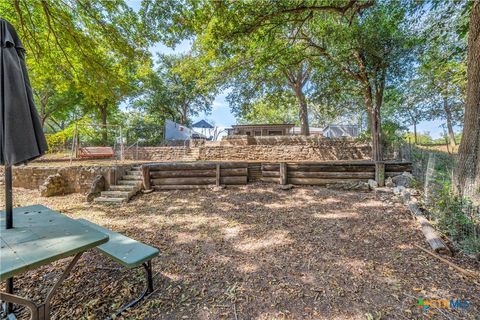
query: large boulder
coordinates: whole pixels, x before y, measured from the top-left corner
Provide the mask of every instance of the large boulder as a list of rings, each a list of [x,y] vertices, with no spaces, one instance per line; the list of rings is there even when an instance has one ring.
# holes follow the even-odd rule
[[[392,180],[396,187],[397,186],[401,186],[407,188],[409,188],[413,186],[414,179],[413,175],[407,172],[404,172],[400,175],[394,176],[392,179]]]
[[[46,197],[48,197],[60,195],[64,195],[66,192],[66,182],[64,178],[58,173],[57,174],[48,176],[44,183],[43,184],[39,189],[40,189],[41,196]]]
[[[103,175],[97,175],[92,183],[91,188],[90,186],[90,191],[88,192],[86,200],[91,203],[96,197],[100,195],[100,193],[106,189],[106,181]]]

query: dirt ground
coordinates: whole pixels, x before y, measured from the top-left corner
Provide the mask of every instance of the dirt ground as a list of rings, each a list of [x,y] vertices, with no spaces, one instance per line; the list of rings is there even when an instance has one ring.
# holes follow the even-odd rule
[[[427,248],[423,236],[403,206],[393,196],[368,193],[334,191],[318,187],[306,187],[283,191],[272,185],[251,185],[217,191],[209,190],[157,192],[138,196],[129,203],[120,207],[98,206],[84,203],[84,197],[78,194],[51,198],[40,198],[38,191],[15,189],[15,205],[43,204],[75,218],[82,217],[159,248],[162,254],[153,261],[155,291],[149,298],[124,315],[125,319],[424,319],[480,319],[480,285],[473,280],[462,277],[458,272],[416,248],[415,243]],[[95,252],[88,252],[53,301],[53,319],[101,319],[141,290],[142,270],[123,270],[109,259]],[[48,286],[67,263],[66,259],[15,278],[19,293],[38,299],[46,294]],[[460,309],[431,309],[424,312],[418,305],[419,299],[468,299],[468,307]],[[480,264],[458,252],[450,261],[470,270],[480,270]]]

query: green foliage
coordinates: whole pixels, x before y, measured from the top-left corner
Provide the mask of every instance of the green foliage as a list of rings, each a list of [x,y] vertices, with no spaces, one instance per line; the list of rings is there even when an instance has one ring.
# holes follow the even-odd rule
[[[42,121],[53,131],[61,130],[72,121],[86,115],[111,115],[117,112],[119,103],[134,92],[138,82],[151,67],[149,53],[147,49],[150,40],[142,34],[142,29],[137,14],[122,0],[64,1],[60,0],[48,1],[0,1],[0,15],[11,22],[16,28],[27,52],[27,63],[37,105]]]
[[[459,198],[452,193],[452,189],[450,183],[444,183],[439,189],[435,190],[432,201],[430,201],[432,214],[437,223],[438,227],[454,241],[458,243],[464,251],[473,253],[480,252],[480,212],[478,207],[474,208],[471,202],[464,199]],[[474,215],[476,210],[477,216]]]
[[[280,92],[276,92],[278,93],[265,95],[261,99],[250,104],[246,104],[237,110],[237,118],[239,118],[241,123],[290,123],[297,124],[299,123],[298,114],[295,97],[289,92],[282,93]]]
[[[126,127],[124,127],[127,140],[127,144],[131,145],[132,144],[138,141],[140,145],[145,145],[150,146],[159,145],[163,140],[163,126],[159,123],[155,117],[149,114],[144,113],[136,111],[138,112],[129,112],[126,121],[125,120]]]
[[[424,132],[426,133],[417,133],[417,144],[422,145],[430,145],[434,143],[434,141],[433,139],[428,132]],[[403,136],[405,142],[414,144],[415,139],[414,134],[410,132],[409,132]]]
[[[210,77],[207,67],[203,65],[201,60],[189,54],[183,55],[160,55],[158,62],[159,66],[155,73],[150,73],[142,84],[142,93],[133,101],[133,106],[150,114],[157,119],[159,125],[163,125],[166,118],[184,124],[188,124],[192,117],[197,115],[201,112],[209,112],[217,90],[215,83]]]

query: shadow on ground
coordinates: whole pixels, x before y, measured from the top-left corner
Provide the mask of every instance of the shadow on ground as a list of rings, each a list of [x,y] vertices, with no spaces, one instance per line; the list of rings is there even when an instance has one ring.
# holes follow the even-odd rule
[[[84,204],[80,195],[44,199],[35,191],[16,190],[16,205],[41,203],[64,212],[73,217],[82,217],[159,248],[162,254],[154,260],[156,291],[146,301],[124,315],[127,319],[365,319],[370,316],[374,319],[409,319],[422,317],[422,309],[417,306],[418,298],[443,299],[468,299],[471,307],[465,310],[437,310],[429,316],[444,318],[475,318],[480,312],[480,287],[419,250],[412,244],[425,245],[423,237],[402,206],[392,198],[381,202],[373,193],[340,192],[316,187],[295,188],[286,192],[269,185],[250,185],[218,191],[170,191],[138,196],[130,203],[121,207],[106,207]],[[117,264],[98,254],[89,252],[54,301],[53,310],[56,319],[76,318],[91,319],[102,318],[141,290],[142,272],[121,270]],[[28,273],[17,281],[23,293],[37,298],[46,292],[45,282],[58,275],[58,268],[66,265],[66,260]],[[455,262],[469,268],[479,268],[472,262],[464,261],[460,255]]]

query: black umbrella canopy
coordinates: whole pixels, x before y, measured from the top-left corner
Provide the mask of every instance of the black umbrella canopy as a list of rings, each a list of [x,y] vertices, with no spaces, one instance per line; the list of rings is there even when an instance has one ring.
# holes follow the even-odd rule
[[[0,89],[0,164],[9,165],[13,165],[26,162],[34,159],[44,154],[47,149],[47,145],[40,121],[34,104],[32,91],[25,63],[25,50],[13,26],[4,19],[0,19],[0,45],[1,43]]]

